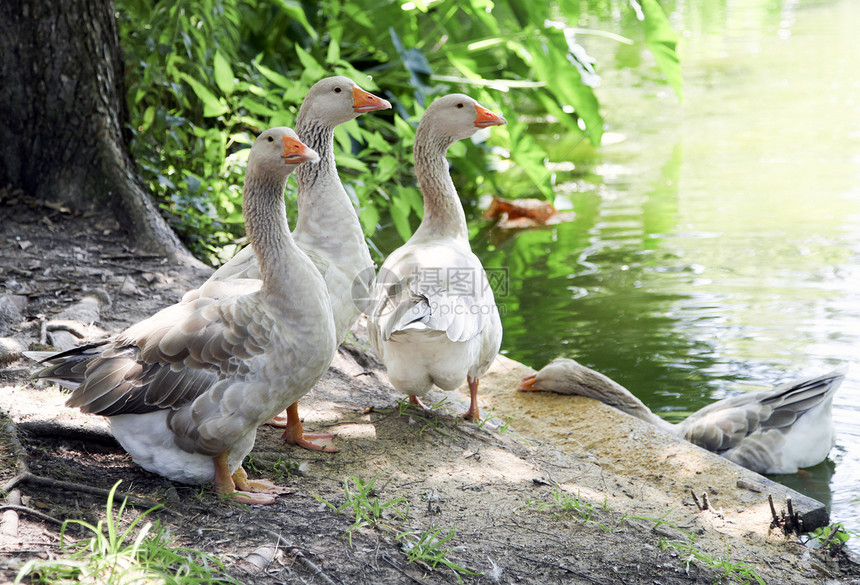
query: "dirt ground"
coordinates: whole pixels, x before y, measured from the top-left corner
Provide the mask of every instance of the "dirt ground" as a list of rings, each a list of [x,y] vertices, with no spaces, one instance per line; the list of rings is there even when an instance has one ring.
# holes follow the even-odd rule
[[[860,584],[860,567],[844,555],[833,558],[771,528],[767,494],[782,506],[787,492],[781,487],[600,404],[583,399],[514,391],[517,380],[529,369],[501,357],[481,384],[482,413],[491,416],[485,424],[465,423],[455,415],[466,408],[465,393],[437,394],[427,401],[449,399],[430,413],[407,409],[363,341],[361,327],[337,355],[330,371],[300,406],[307,430],[336,432],[340,454],[317,454],[282,444],[277,428],[261,427],[247,468],[252,477],[264,477],[297,490],[269,506],[247,506],[223,501],[200,487],[176,485],[137,467],[110,438],[105,421],[63,407],[64,396],[56,388],[27,379],[36,366],[15,353],[21,349],[80,340],[74,334],[93,336],[115,333],[174,301],[208,275],[133,253],[118,227],[7,196],[0,199],[0,295],[17,295],[15,308],[0,312],[0,346],[7,363],[0,363],[0,486],[20,475],[25,464],[34,478],[16,484],[24,506],[44,516],[18,511],[14,532],[4,510],[0,532],[0,582],[11,582],[22,563],[32,557],[53,558],[59,553],[59,527],[49,519],[83,518],[94,523],[105,514],[105,496],[85,492],[87,486],[108,490],[120,478],[122,491],[166,506],[155,514],[181,544],[216,555],[242,583],[370,584],[457,583],[458,576],[442,563],[408,562],[409,535],[436,531],[453,537],[443,544],[449,561],[474,572],[458,578],[468,584],[622,584],[757,583],[754,576],[726,575],[726,566],[747,567],[765,584]],[[337,514],[320,500],[339,506],[346,501],[345,482],[354,491],[356,478],[366,481],[376,478],[372,495],[382,504],[402,497],[409,507],[404,520],[391,512],[407,509],[402,502],[383,513],[380,526],[359,528],[346,535],[356,518],[347,511]],[[99,303],[102,310],[91,327],[74,326],[70,306],[85,316]],[[813,521],[816,504],[795,494],[796,507]],[[690,493],[707,493],[712,509],[700,511]],[[147,508],[144,502],[124,517],[126,523]],[[77,305],[88,293],[101,300]]]

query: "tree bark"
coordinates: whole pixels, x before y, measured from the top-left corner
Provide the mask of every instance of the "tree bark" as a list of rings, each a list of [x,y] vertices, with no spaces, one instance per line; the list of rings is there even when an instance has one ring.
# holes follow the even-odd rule
[[[62,202],[76,211],[110,210],[141,251],[163,255],[182,262],[199,265],[169,227],[142,186],[129,155],[123,129],[128,121],[123,74],[123,62],[114,8],[112,0],[1,0],[0,5],[0,187],[20,188],[28,195],[42,201]]]

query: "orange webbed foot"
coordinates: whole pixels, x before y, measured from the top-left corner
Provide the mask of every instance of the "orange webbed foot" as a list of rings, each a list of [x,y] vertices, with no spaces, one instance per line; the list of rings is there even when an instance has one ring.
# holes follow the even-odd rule
[[[274,502],[278,495],[296,492],[295,489],[277,485],[266,479],[262,479],[250,480],[244,468],[240,467],[232,474],[232,479],[236,489],[235,494],[239,494],[239,496],[232,496],[238,501],[249,503],[269,504]]]
[[[288,443],[294,444],[305,449],[329,453],[338,453],[339,449],[333,440],[334,434],[318,433],[303,433],[302,436],[293,443],[284,436]]]
[[[236,490],[225,495],[228,499],[245,504],[254,505],[268,505],[273,504],[276,500],[278,496],[269,493],[253,492],[248,492]]]
[[[266,424],[273,427],[280,428],[287,428],[289,419],[287,410],[273,417],[270,421],[269,420]]]

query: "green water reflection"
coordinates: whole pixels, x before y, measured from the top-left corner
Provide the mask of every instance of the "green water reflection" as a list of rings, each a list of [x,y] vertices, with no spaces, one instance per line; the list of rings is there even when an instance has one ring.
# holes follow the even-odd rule
[[[860,26],[860,2],[690,2],[669,6],[673,24],[683,37],[684,104],[660,83],[647,55],[601,38],[580,39],[603,62],[615,61],[620,70],[605,72],[599,94],[612,134],[624,139],[595,151],[568,137],[555,135],[557,161],[572,161],[577,167],[559,183],[558,204],[575,210],[576,220],[550,229],[505,234],[483,226],[472,243],[488,267],[508,267],[511,286],[503,299],[504,351],[510,356],[538,368],[556,356],[570,356],[616,379],[662,415],[683,415],[736,391],[765,388],[799,375],[821,372],[856,361],[860,340],[860,51],[854,41]],[[832,517],[860,531],[860,372],[851,372],[836,400],[834,413],[839,439],[830,461],[803,475],[777,478],[832,505]],[[630,16],[622,11],[615,21],[587,23],[627,35]]]
[[[509,270],[508,291],[499,298],[505,331],[502,349],[511,357],[538,368],[557,356],[569,356],[616,379],[665,417],[681,417],[731,393],[768,388],[801,375],[820,373],[857,361],[860,336],[860,54],[855,41],[860,25],[860,1],[730,1],[664,3],[681,40],[685,84],[683,104],[659,79],[649,55],[598,36],[579,39],[601,63],[615,63],[616,69],[604,71],[599,94],[611,143],[595,151],[579,138],[555,134],[542,126],[540,138],[553,142],[553,162],[574,163],[574,171],[558,175],[557,206],[574,210],[575,220],[551,228],[502,234],[473,214],[473,247],[488,267]],[[855,365],[833,403],[838,442],[828,461],[803,474],[775,478],[832,506],[832,519],[860,532],[860,369]],[[575,23],[634,36],[633,14],[621,4],[612,19]],[[383,251],[394,249],[398,242],[382,240]],[[860,551],[859,537],[850,544]]]

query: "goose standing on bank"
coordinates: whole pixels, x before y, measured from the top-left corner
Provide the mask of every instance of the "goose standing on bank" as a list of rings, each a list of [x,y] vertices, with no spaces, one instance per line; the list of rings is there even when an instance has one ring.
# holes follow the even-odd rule
[[[298,190],[297,194],[298,216],[293,236],[297,244],[312,260],[324,278],[332,306],[337,342],[341,343],[365,307],[356,305],[356,299],[367,299],[375,274],[374,267],[356,211],[338,176],[334,153],[334,131],[337,126],[354,119],[363,113],[391,108],[390,102],[363,90],[347,77],[337,76],[320,80],[309,91],[300,108],[295,128],[299,138],[320,155],[320,163],[313,165],[303,165],[297,171]],[[308,449],[330,452],[339,451],[332,441],[333,435],[304,433],[296,403],[289,406],[285,414],[275,417],[269,424],[285,428],[283,436],[286,442]],[[254,250],[249,245],[215,272],[201,288],[188,294],[202,296],[218,294],[220,281],[242,278],[261,278]]]
[[[609,378],[570,359],[562,358],[553,361],[535,374],[522,379],[518,391],[546,391],[590,397],[603,402],[758,473],[795,473],[798,469],[816,465],[825,459],[836,441],[831,411],[833,396],[845,377],[845,371],[835,371],[824,375],[783,384],[770,391],[750,392],[718,401],[701,409],[679,423],[673,424],[656,415],[629,391]]]
[[[250,481],[240,465],[254,444],[257,427],[308,392],[328,368],[336,347],[331,307],[321,275],[290,234],[285,212],[284,191],[288,175],[301,163],[318,161],[318,155],[301,142],[290,128],[274,128],[261,133],[251,149],[245,178],[243,211],[247,233],[259,262],[261,280],[237,279],[222,284],[218,295],[184,300],[132,326],[111,341],[63,352],[42,361],[49,366],[35,375],[74,389],[66,405],[108,417],[115,438],[141,467],[178,482],[198,484],[214,481],[215,491],[251,504],[269,504],[284,490],[266,481]]]
[[[490,366],[500,347],[502,328],[493,293],[480,260],[471,251],[464,211],[448,170],[446,152],[454,142],[471,136],[479,129],[506,123],[504,118],[489,111],[467,95],[455,94],[437,99],[428,107],[417,128],[414,146],[415,172],[424,197],[424,218],[409,241],[390,255],[381,267],[368,320],[370,342],[387,369],[392,386],[409,396],[412,403],[423,407],[418,397],[427,393],[434,385],[444,390],[453,390],[467,380],[470,388],[470,407],[463,417],[472,421],[479,418],[477,395],[479,378]]]

